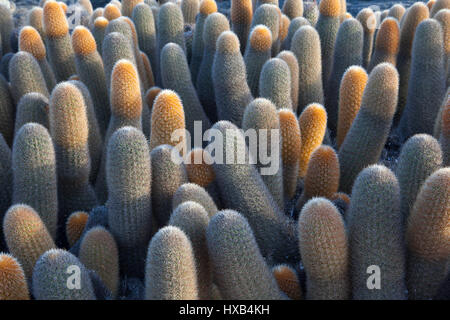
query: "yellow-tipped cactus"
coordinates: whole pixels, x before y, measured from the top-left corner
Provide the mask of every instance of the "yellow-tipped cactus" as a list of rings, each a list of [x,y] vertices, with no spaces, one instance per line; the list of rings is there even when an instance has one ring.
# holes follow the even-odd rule
[[[337,34],[340,24],[341,7],[340,0],[322,0],[319,5],[319,18],[315,27],[316,27],[317,31],[320,36],[321,49],[322,55],[322,79],[324,88],[326,88],[332,68],[334,51],[334,46]]]
[[[325,108],[319,104],[309,104],[299,117],[299,122],[301,137],[302,138],[300,155],[298,177],[303,178],[305,177],[308,165],[311,155],[315,149],[321,145],[326,132],[327,122],[327,114]]]
[[[0,300],[30,300],[27,282],[22,267],[16,259],[12,256],[8,254],[4,253],[0,253]]]
[[[309,161],[306,174],[304,181],[304,188],[303,193],[297,204],[297,209],[301,210],[304,204],[313,197],[323,197],[329,199],[331,199],[338,189],[339,185],[339,179],[340,175],[339,162],[336,152],[330,146],[319,146],[312,154]]]
[[[43,9],[43,24],[46,37],[46,42],[49,60],[55,74],[57,82],[67,80],[72,75],[76,73],[74,54],[70,41],[69,29],[69,25],[64,12],[60,5],[52,0],[46,2]]]
[[[209,15],[217,12],[217,3],[213,0],[201,0],[200,7],[197,21],[196,21],[194,33],[193,37],[192,50],[192,56],[190,62],[190,68],[192,75],[192,79],[193,83],[196,83],[198,76],[199,69],[202,61],[204,58],[203,56],[205,44],[202,35],[211,31],[205,29],[204,26]]]
[[[382,23],[376,37],[374,53],[370,61],[370,63],[367,69],[369,73],[377,64],[385,62],[388,62],[395,66],[396,64],[396,60],[399,47],[400,31],[398,21],[394,18],[386,18]]]
[[[109,21],[103,17],[99,17],[94,21],[94,25],[92,29],[92,33],[95,39],[98,51],[101,55],[102,51],[102,46],[106,31],[106,29],[109,23]]]
[[[421,2],[415,2],[408,10],[403,17],[400,23],[400,31],[399,50],[397,58],[396,65],[400,78],[398,104],[396,112],[396,120],[400,119],[400,117],[406,104],[406,100],[408,92],[408,85],[410,74],[411,63],[413,42],[417,26],[425,19],[429,18],[429,12],[427,6]]]
[[[261,71],[265,62],[271,58],[272,37],[269,29],[263,25],[257,25],[251,31],[249,40],[249,44],[245,51],[244,57],[244,61],[246,65],[247,77],[247,82],[253,96],[259,96],[259,84]]]
[[[94,109],[101,131],[102,137],[105,133],[109,122],[110,114],[108,99],[108,93],[106,85],[106,78],[102,59],[97,50],[95,39],[89,30],[82,26],[77,26],[72,33],[72,46],[75,53],[75,58],[77,73],[81,80],[88,88],[94,104]]]
[[[162,90],[157,96],[154,102],[152,110],[152,119],[151,126],[150,147],[151,150],[160,145],[167,144],[177,147],[181,155],[183,155],[186,148],[185,135],[185,123],[183,106],[180,98],[174,91],[168,90]],[[177,141],[172,141],[172,135],[175,130],[179,130],[179,137]]]
[[[37,61],[40,67],[45,80],[47,85],[47,88],[50,92],[56,84],[55,76],[46,58],[46,49],[40,35],[37,30],[29,26],[27,26],[21,29],[19,37],[19,50],[28,52],[32,54]]]
[[[450,205],[450,168],[443,168],[432,174],[425,182],[418,195],[408,220],[408,224],[406,232],[406,239],[409,255],[406,280],[410,299],[432,299],[447,276],[449,269],[448,259],[450,255]]]
[[[382,151],[391,128],[393,116],[395,112],[397,103],[399,82],[399,77],[396,69],[390,63],[382,63],[375,67],[370,74],[362,96],[361,107],[352,124],[339,150],[339,157],[341,172],[340,191],[349,193],[352,187],[354,181],[359,172],[369,165],[374,164],[379,160]]]
[[[122,0],[121,2],[122,6],[121,7],[121,11],[124,16],[131,17],[134,7],[138,4],[144,2],[144,0]]]
[[[281,134],[282,148],[283,180],[284,186],[284,195],[286,200],[290,200],[295,195],[297,184],[299,161],[301,153],[301,137],[299,123],[294,113],[288,109],[280,109],[278,112]]]
[[[238,36],[240,43],[241,47],[241,51],[244,52],[246,48],[246,43],[249,35],[251,22],[252,22],[253,13],[252,0],[231,0],[231,21],[232,31]]]
[[[315,198],[306,203],[300,214],[298,224],[300,254],[301,254],[307,277],[307,287],[306,298],[310,300],[323,300],[334,299],[341,300],[350,298],[349,257],[348,241],[343,219],[337,209],[329,200],[322,198]]]
[[[274,276],[281,291],[283,291],[290,299],[295,300],[302,300],[302,290],[296,273],[294,269],[287,265],[277,265],[271,270]]]
[[[115,241],[110,232],[103,227],[98,226],[89,230],[84,236],[80,247],[79,258],[81,262],[89,269],[95,271],[109,290],[114,298],[117,296],[119,285],[119,252]]]
[[[109,4],[105,6],[103,13],[104,18],[105,18],[110,21],[111,21],[122,16],[121,10],[115,5],[110,3]]]
[[[358,66],[349,67],[344,74],[341,81],[339,95],[339,104],[338,119],[336,143],[338,148],[342,145],[346,135],[352,124],[360,108],[363,94],[368,78],[366,71],[362,68]]]
[[[17,258],[22,266],[28,280],[31,280],[32,273],[36,262],[41,255],[49,249],[56,248],[55,244],[46,227],[35,210],[27,205],[16,205],[9,208],[4,218],[3,225],[3,233],[10,253]]]
[[[72,247],[80,238],[83,233],[84,230],[89,217],[89,214],[83,211],[79,211],[72,213],[68,218],[66,224],[66,236],[70,247]]]

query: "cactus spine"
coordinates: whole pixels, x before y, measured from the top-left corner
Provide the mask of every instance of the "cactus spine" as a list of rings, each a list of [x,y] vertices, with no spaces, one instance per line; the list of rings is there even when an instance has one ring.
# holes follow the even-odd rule
[[[206,234],[209,255],[213,266],[214,274],[214,278],[224,299],[242,299],[246,300],[275,299],[282,299],[283,296],[277,285],[276,281],[258,248],[252,229],[247,221],[242,215],[235,211],[231,210],[225,210],[217,213],[211,220],[208,226]]]
[[[397,71],[390,63],[382,63],[375,67],[370,74],[369,78],[362,97],[361,107],[352,124],[339,150],[339,157],[341,172],[340,190],[344,192],[349,193],[356,177],[363,168],[369,165],[374,164],[378,161],[390,130],[397,103],[399,78]]]
[[[115,132],[108,143],[106,163],[106,174],[108,190],[108,199],[106,204],[108,211],[108,220],[109,228],[117,242],[120,252],[120,263],[122,271],[128,275],[143,277],[146,248],[151,235],[151,218],[152,214],[151,205],[151,186],[152,172],[150,154],[147,141],[143,133],[133,127],[123,127]]]
[[[338,149],[340,148],[360,108],[363,94],[368,78],[366,71],[362,68],[358,66],[350,66],[345,72],[340,83],[339,98],[337,133],[336,141]]]
[[[70,40],[68,20],[67,22],[64,11],[58,3],[52,0],[46,2],[43,9],[43,24],[47,49],[48,57],[56,77],[57,82],[65,81],[72,75],[76,73],[76,69],[73,49]]]
[[[307,291],[306,298],[312,300],[319,300],[330,299],[337,300],[348,299],[350,295],[349,264],[348,261],[349,252],[347,236],[342,217],[336,208],[330,201],[323,198],[315,198],[306,203],[306,204],[301,212],[298,223],[298,231],[300,236],[299,243],[300,252],[307,276]]]
[[[39,216],[34,209],[27,205],[18,204],[10,207],[6,213],[3,222],[3,232],[9,251],[19,262],[22,266],[27,279],[31,280],[34,266],[39,257],[46,251],[55,247],[53,240],[46,227]]]
[[[12,256],[8,254],[4,253],[0,253],[0,300],[30,300],[30,298],[28,290],[28,286],[26,281],[24,272],[19,262]]]
[[[245,108],[253,99],[246,78],[246,69],[244,61],[240,52],[239,41],[236,35],[230,31],[225,31],[219,37],[217,41],[216,48],[212,70],[212,77],[217,108],[217,114],[219,119],[224,120],[229,120],[239,127],[241,124]]]
[[[319,34],[317,32],[312,26],[302,26],[297,31],[292,39],[291,50],[295,55],[298,61],[299,69],[299,74],[298,109],[298,113],[301,113],[309,104],[314,103],[323,104],[324,99],[323,90],[322,72],[321,51]]]
[[[204,300],[209,300],[211,296],[212,286],[212,273],[206,240],[206,232],[209,221],[209,217],[205,209],[200,204],[191,201],[187,201],[175,207],[168,224],[179,228],[184,232],[191,242],[196,265],[198,289],[198,298]]]
[[[421,188],[415,202],[408,220],[406,235],[406,239],[408,250],[408,261],[406,283],[408,288],[409,298],[415,300],[430,299],[434,297],[439,287],[444,281],[450,268],[448,259],[450,255],[449,248],[449,242],[450,200],[450,168],[442,168],[433,173],[425,182]]]
[[[56,165],[55,155],[52,140],[46,128],[36,123],[26,123],[17,133],[14,142],[12,157],[13,181],[13,191],[12,204],[26,204],[34,208],[38,213],[51,235],[55,240],[56,234],[58,211]]]
[[[184,232],[178,228],[173,226],[169,226],[161,229],[153,236],[148,249],[145,274],[145,298],[148,300],[194,300],[198,299],[198,287],[197,274],[193,249],[190,241]]]

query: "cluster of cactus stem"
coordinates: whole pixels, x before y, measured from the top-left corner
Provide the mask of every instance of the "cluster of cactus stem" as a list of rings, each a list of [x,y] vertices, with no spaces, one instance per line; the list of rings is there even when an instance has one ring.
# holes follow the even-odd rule
[[[218,0],[110,0],[102,7],[94,0],[78,0],[73,4],[52,0],[41,0],[39,5],[25,9],[24,19],[16,20],[16,15],[0,0],[0,300],[104,300],[111,299],[190,300],[241,299],[377,300],[436,299],[449,296],[450,252],[450,1],[416,2],[407,8],[397,3],[381,12],[366,7],[357,12],[343,0],[231,0],[228,7]],[[80,290],[72,290],[68,278],[72,269],[78,271]],[[73,7],[81,12],[78,20],[69,15]]]

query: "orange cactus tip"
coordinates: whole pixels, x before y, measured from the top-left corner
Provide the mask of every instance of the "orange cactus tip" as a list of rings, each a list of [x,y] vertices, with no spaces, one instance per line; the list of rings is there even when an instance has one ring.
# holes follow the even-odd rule
[[[359,12],[357,16],[357,18],[360,22],[365,32],[373,33],[375,31],[377,24],[376,17],[372,9],[368,8],[365,8]]]
[[[290,27],[290,21],[289,17],[283,14],[281,18],[280,25],[279,33],[279,37],[280,41],[284,41],[288,33],[289,25]]]
[[[66,235],[70,246],[73,246],[80,238],[80,237],[83,232],[89,217],[88,213],[81,211],[77,212],[75,212],[70,215],[67,221],[66,226]]]
[[[109,22],[109,20],[103,17],[99,17],[95,19],[94,23],[94,27],[98,29],[104,29],[108,26]]]
[[[281,109],[278,111],[282,141],[282,159],[284,165],[296,165],[300,159],[301,141],[300,128],[295,114],[291,110],[287,109]]]
[[[120,9],[115,5],[110,3],[104,9],[103,15],[107,20],[111,21],[122,16]]]
[[[299,164],[299,177],[302,178],[305,176],[308,163],[312,153],[322,142],[326,131],[327,115],[325,108],[321,105],[313,102],[304,109],[299,118],[299,122],[302,139],[301,154]]]
[[[199,10],[201,14],[206,16],[215,12],[217,12],[217,5],[215,1],[213,0],[203,0],[200,5],[200,9]]]
[[[179,129],[185,129],[185,119],[183,106],[180,98],[173,90],[162,90],[157,96],[153,105],[152,113],[151,126],[150,148],[152,149],[162,144],[167,144],[175,146],[185,138],[181,137],[178,141],[173,141],[171,138],[173,131]],[[179,151],[182,153],[183,149]]]
[[[64,11],[58,3],[54,1],[47,1],[44,6],[43,11],[43,24],[45,33],[47,37],[60,37],[65,35],[69,32],[69,27]]]
[[[258,25],[253,28],[253,29],[250,36],[250,44],[252,48],[258,51],[265,51],[269,50],[272,46],[272,36],[271,32],[266,26],[262,25]]]
[[[238,37],[231,31],[224,31],[219,37],[217,41],[217,49],[219,53],[234,53],[239,52],[240,48],[240,43]]]
[[[86,27],[82,26],[77,26],[74,30],[72,34],[72,46],[75,54],[82,55],[87,55],[92,53],[97,50],[95,39],[91,33]]]
[[[382,23],[378,32],[375,45],[377,50],[381,50],[386,53],[395,54],[398,52],[399,48],[400,31],[398,23],[396,19],[388,17]]]
[[[437,0],[431,0],[427,2],[427,6],[430,12],[431,12],[431,10],[436,1]]]
[[[69,81],[80,81],[80,79],[78,75],[77,74],[73,74],[73,76],[72,74],[68,80]]]
[[[348,205],[346,206],[350,205],[351,198],[350,200],[350,198],[346,193],[342,192],[337,192],[329,199],[333,201],[337,200],[341,200],[343,201]]]
[[[337,192],[339,185],[340,168],[337,154],[331,147],[323,145],[317,148],[312,154],[308,163],[307,171],[304,183],[304,190],[306,198],[309,199],[315,196],[320,196],[330,198]]]
[[[46,49],[40,35],[37,30],[30,26],[26,26],[21,29],[19,37],[19,49],[22,51],[26,51],[30,53],[38,60],[43,60],[46,56]]]
[[[139,76],[135,67],[130,61],[122,59],[117,62],[114,67],[111,78],[111,110],[115,115],[131,119],[140,117],[142,110],[142,100],[140,90]]]
[[[302,294],[301,289],[298,278],[294,270],[290,267],[286,265],[279,265],[273,268],[273,274],[276,280],[279,287],[289,298],[294,300],[298,300],[302,299]]]
[[[347,19],[353,18],[352,14],[348,12],[347,11],[344,15],[344,20],[348,20]]]
[[[161,88],[155,86],[148,89],[145,95],[145,101],[150,110],[152,109],[154,102],[157,96],[162,90]]]
[[[8,254],[2,253],[0,256],[0,300],[28,300],[30,299],[28,291],[28,288],[23,269],[17,260],[12,256]]]
[[[67,4],[61,1],[57,3],[61,6],[61,7],[63,10],[65,14],[67,14],[67,10],[68,8]]]
[[[321,2],[320,0],[319,10],[320,14],[324,16],[337,17],[341,16],[341,9],[340,0],[322,0]]]
[[[240,1],[231,1],[231,12],[230,14],[232,23],[245,24],[249,25],[251,22],[253,13],[252,4],[252,0],[242,0]]]
[[[211,155],[206,151],[200,148],[196,148],[191,150],[186,157],[187,161],[185,163],[189,181],[203,187],[207,187],[215,178],[215,174],[213,170],[211,165],[212,159]]]

